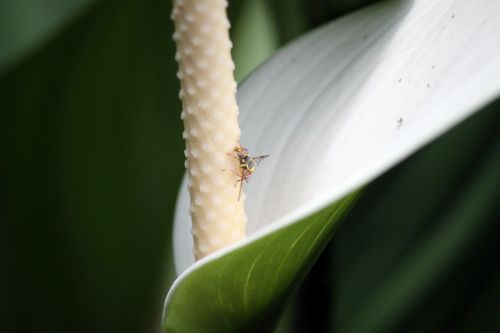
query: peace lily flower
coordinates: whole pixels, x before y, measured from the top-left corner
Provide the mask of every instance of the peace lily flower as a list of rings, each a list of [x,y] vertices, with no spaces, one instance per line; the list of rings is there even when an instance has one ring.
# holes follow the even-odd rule
[[[247,238],[194,262],[186,180],[181,187],[175,217],[174,244],[176,267],[179,276],[170,290],[165,303],[164,324],[167,332],[226,332],[263,331],[274,326],[277,312],[282,310],[291,292],[301,280],[333,232],[337,220],[355,199],[356,191],[499,96],[500,92],[500,62],[497,57],[500,46],[500,4],[494,0],[470,1],[449,0],[436,2],[422,0],[410,2],[393,2],[377,4],[336,21],[312,32],[283,49],[247,78],[238,91],[242,140],[253,153],[271,155],[247,186]]]

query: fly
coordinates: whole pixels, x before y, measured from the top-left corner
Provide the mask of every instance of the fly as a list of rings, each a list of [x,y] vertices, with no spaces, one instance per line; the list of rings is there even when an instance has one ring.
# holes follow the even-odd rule
[[[235,187],[240,182],[240,187],[239,191],[238,200],[240,199],[243,185],[243,182],[249,183],[248,182],[249,179],[255,171],[256,168],[262,160],[266,158],[271,155],[250,156],[248,149],[238,144],[234,149],[234,156],[239,162],[239,167],[240,169],[238,174],[239,178],[236,182]]]

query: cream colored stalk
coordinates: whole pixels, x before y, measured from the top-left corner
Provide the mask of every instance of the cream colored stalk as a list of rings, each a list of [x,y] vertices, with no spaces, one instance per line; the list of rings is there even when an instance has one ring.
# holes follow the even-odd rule
[[[244,238],[246,218],[244,207],[244,193],[238,201],[239,186],[235,186],[239,168],[238,161],[231,155],[239,140],[240,132],[237,118],[238,108],[236,101],[236,83],[233,75],[234,65],[231,56],[232,44],[229,37],[229,23],[226,12],[227,0],[175,0],[172,15],[175,25],[174,39],[177,45],[176,59],[179,64],[178,77],[181,83],[180,97],[183,105],[182,117],[185,129],[183,136],[186,142],[186,167],[188,171],[192,233],[194,240],[194,255],[197,260],[215,251]]]

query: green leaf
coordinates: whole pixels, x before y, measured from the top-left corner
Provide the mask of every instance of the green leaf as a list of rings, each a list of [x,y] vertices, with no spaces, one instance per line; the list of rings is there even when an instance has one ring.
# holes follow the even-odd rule
[[[0,75],[9,67],[18,64],[21,60],[25,59],[29,54],[49,41],[52,36],[62,31],[65,26],[72,22],[80,15],[86,11],[97,0],[68,0],[64,1],[56,0],[4,0],[0,2]]]
[[[248,332],[272,332],[275,328],[277,316],[283,309],[292,292],[303,279],[308,270],[332,235],[339,221],[357,197],[357,192],[311,216],[306,217],[295,223],[275,231],[244,246],[233,249],[229,255],[225,255],[191,266],[178,281],[166,302],[164,325],[166,331],[170,333],[189,332],[193,333]]]

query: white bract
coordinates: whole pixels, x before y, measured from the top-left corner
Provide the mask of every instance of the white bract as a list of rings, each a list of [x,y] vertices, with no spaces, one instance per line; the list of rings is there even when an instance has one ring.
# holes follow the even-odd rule
[[[174,245],[177,272],[183,277],[207,262],[313,213],[369,182],[500,95],[500,2],[495,0],[422,0],[380,3],[338,20],[312,32],[283,49],[252,74],[241,86],[238,96],[241,114],[242,142],[254,155],[271,154],[257,170],[247,187],[248,238],[242,242],[208,256],[194,265],[186,184],[182,185],[175,216]]]

